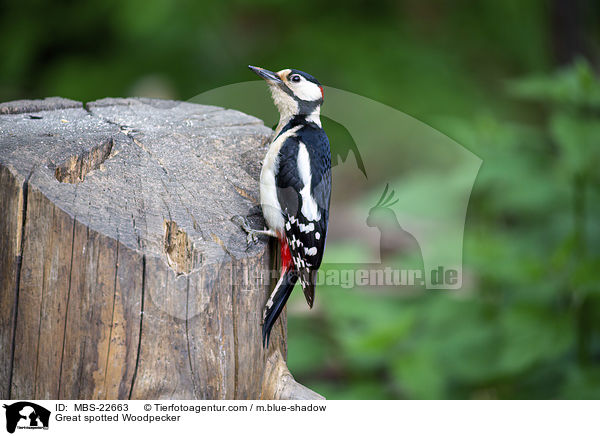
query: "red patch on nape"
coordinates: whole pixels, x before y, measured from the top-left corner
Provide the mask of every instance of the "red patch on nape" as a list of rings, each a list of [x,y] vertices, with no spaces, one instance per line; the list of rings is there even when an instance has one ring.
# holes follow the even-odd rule
[[[292,265],[292,259],[290,250],[287,241],[285,237],[279,238],[280,246],[280,250],[282,265],[282,272],[290,269]]]
[[[322,86],[319,86],[321,93],[323,100],[324,98],[324,91]]]

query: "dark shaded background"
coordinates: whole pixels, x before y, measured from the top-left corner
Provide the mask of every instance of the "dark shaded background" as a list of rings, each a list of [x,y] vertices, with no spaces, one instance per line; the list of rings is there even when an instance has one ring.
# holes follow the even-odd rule
[[[600,233],[599,229],[600,89],[597,69],[600,51],[600,4],[593,1],[433,1],[263,1],[209,2],[142,0],[40,1],[0,2],[0,101],[58,95],[84,101],[110,96],[140,95],[185,100],[215,87],[253,79],[246,67],[247,63],[275,69],[295,67],[315,74],[324,84],[351,91],[388,104],[435,127],[479,155],[484,161],[473,191],[466,224],[464,254],[468,278],[462,291],[422,291],[386,294],[322,286],[318,293],[316,308],[307,312],[299,292],[289,303],[289,365],[298,380],[330,398],[600,398]]]

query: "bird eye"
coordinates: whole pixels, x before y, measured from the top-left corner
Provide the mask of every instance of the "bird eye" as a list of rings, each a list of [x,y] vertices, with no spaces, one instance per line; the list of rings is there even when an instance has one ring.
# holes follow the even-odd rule
[[[299,82],[301,79],[299,75],[292,75],[291,77],[291,81],[294,82]]]

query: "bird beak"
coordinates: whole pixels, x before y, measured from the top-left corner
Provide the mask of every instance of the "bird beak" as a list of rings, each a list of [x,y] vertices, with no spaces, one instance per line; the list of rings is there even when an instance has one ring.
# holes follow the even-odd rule
[[[282,81],[280,77],[275,73],[271,71],[262,68],[249,65],[248,67],[258,75],[267,81],[267,82],[275,84],[276,83],[282,83]]]

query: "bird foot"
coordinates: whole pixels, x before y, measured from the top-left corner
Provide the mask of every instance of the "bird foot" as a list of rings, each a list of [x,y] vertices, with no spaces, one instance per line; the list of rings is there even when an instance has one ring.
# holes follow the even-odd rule
[[[247,220],[243,217],[239,215],[236,215],[231,218],[231,221],[240,226],[247,234],[246,243],[247,241],[247,246],[258,243],[258,232],[250,227],[250,225]]]
[[[247,246],[258,243],[258,236],[262,236],[277,237],[276,232],[268,229],[259,230],[251,228],[247,220],[243,217],[239,215],[236,215],[231,218],[231,221],[239,225],[247,234]]]

